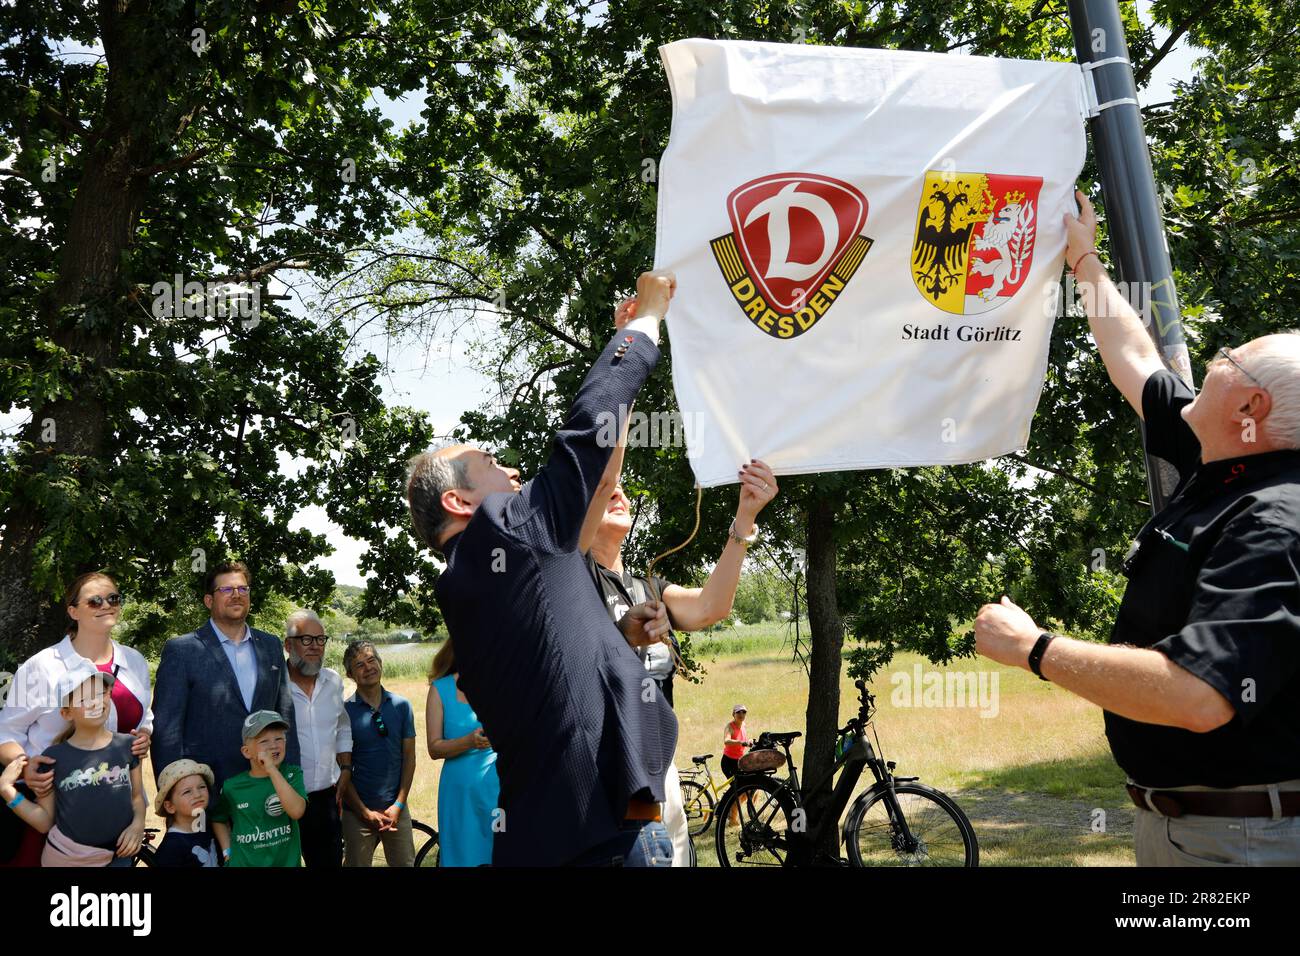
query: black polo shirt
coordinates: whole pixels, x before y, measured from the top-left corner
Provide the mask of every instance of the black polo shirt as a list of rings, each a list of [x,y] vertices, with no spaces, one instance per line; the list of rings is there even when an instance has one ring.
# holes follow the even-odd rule
[[[1179,413],[1194,397],[1189,388],[1170,371],[1155,372],[1144,386],[1143,405],[1149,451],[1176,466],[1181,480],[1173,500],[1142,529],[1124,565],[1129,581],[1109,643],[1155,648],[1224,694],[1237,713],[1227,724],[1207,734],[1138,722],[1105,712],[1106,731],[1115,759],[1134,781],[1149,788],[1194,785],[1228,787],[1300,779],[1300,451],[1286,450],[1200,464],[1200,445]]]

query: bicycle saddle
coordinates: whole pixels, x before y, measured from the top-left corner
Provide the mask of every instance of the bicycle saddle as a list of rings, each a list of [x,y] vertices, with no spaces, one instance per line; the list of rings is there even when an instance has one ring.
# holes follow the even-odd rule
[[[691,758],[693,763],[698,764],[702,764],[706,761],[714,756],[713,754],[706,754],[704,755],[694,756]]]
[[[764,736],[774,743],[779,744],[787,744],[797,738],[802,736],[801,732],[784,732],[780,733],[774,732],[765,732],[760,736]]]

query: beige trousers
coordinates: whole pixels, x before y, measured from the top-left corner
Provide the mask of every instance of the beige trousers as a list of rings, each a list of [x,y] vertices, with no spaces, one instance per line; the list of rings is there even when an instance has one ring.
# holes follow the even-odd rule
[[[414,866],[413,834],[409,810],[402,808],[395,828],[382,832],[367,825],[349,808],[345,806],[341,815],[344,844],[344,867],[372,867],[375,848],[382,842],[386,864],[390,868]]]

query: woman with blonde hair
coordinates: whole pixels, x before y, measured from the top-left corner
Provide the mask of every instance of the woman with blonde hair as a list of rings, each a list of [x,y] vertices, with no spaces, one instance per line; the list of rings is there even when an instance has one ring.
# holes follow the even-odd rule
[[[476,866],[491,864],[494,828],[499,816],[498,807],[499,784],[495,766],[497,758],[472,707],[458,687],[453,643],[448,637],[433,658],[429,674],[430,686],[426,703],[426,732],[430,758],[444,760],[438,791],[438,820],[441,866]]]

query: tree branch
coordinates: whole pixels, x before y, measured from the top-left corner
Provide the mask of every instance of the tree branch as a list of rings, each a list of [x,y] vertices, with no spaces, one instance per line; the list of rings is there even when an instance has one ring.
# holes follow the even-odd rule
[[[42,108],[54,118],[67,130],[79,137],[89,140],[96,138],[94,133],[88,128],[76,121],[68,117],[55,107],[42,99]]]
[[[579,360],[580,356],[575,356],[564,360],[548,364],[537,369],[529,380],[516,388],[511,401],[512,406],[518,403],[521,393],[526,393],[530,391],[541,376],[547,372],[573,364]]]
[[[1218,4],[1218,0],[1211,1],[1199,6],[1172,31],[1162,46],[1157,50],[1134,72],[1134,86],[1140,88],[1156,66],[1171,53],[1179,41],[1197,21],[1212,11]]]
[[[306,270],[311,268],[311,264],[304,260],[316,254],[307,253],[300,257],[287,258],[271,261],[242,272],[213,277],[210,281],[215,282],[247,282],[256,280],[281,269],[287,269]]]
[[[1233,226],[1244,227],[1268,223],[1300,220],[1300,205],[1273,212],[1263,213],[1234,220],[1228,218],[1228,223]]]
[[[1101,490],[1095,486],[1065,471],[1049,466],[1033,462],[1018,454],[1010,454],[1003,456],[1033,468],[1050,473],[1066,480],[1080,487],[1098,494],[1102,494]],[[1150,508],[1149,502],[1141,499],[1125,499],[1131,503]]]
[[[163,163],[135,170],[133,175],[137,177],[151,177],[160,173],[183,170],[193,165],[200,159],[213,152],[219,147],[215,143],[195,150],[184,156],[178,157]]]

